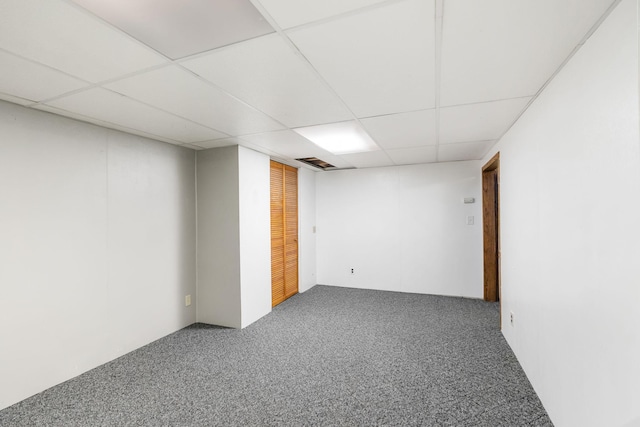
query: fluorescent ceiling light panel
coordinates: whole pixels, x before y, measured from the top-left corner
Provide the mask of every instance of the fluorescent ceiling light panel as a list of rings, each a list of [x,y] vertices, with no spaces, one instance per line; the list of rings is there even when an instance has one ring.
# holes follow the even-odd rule
[[[177,59],[274,32],[274,30],[249,0],[135,0],[72,0],[111,24],[172,59]]]
[[[337,154],[342,154],[363,152],[379,150],[379,148],[371,138],[360,126],[357,122],[353,121],[343,122],[292,129],[299,134],[330,153]]]

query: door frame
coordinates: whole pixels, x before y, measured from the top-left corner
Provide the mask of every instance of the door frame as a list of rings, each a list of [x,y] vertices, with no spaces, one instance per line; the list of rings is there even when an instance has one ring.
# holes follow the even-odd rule
[[[484,265],[483,296],[485,301],[501,301],[501,295],[500,230],[500,154],[498,151],[482,168],[482,193],[483,229],[483,253]],[[496,185],[492,184],[494,172],[497,180]]]

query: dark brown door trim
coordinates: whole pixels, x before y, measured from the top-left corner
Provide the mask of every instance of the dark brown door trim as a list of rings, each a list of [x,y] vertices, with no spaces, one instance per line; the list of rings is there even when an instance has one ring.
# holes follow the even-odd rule
[[[483,211],[483,242],[484,264],[484,301],[499,301],[501,293],[500,266],[500,242],[499,183],[500,157],[498,152],[482,167]]]

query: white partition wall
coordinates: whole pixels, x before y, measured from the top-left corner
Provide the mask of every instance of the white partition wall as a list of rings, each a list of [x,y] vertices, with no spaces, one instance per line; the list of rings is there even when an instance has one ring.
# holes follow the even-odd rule
[[[298,171],[298,197],[299,221],[298,225],[299,233],[299,292],[304,292],[314,286],[316,283],[316,177],[320,172],[317,173],[301,167]]]
[[[640,153],[638,97],[638,18],[636,0],[623,0],[557,76],[485,160],[499,149],[501,172],[502,281],[503,311],[514,315],[513,325],[503,316],[503,332],[556,426],[640,426],[640,197]]]
[[[239,218],[239,172],[237,147],[224,147],[197,152],[197,214],[198,246],[197,279],[198,283],[197,308],[197,318],[199,322],[231,327],[241,327],[240,261]]]
[[[199,322],[238,328],[245,327],[271,311],[270,228],[269,196],[270,192],[269,167],[269,156],[241,147],[231,146],[201,151],[197,153],[198,211],[198,278],[197,317]]]
[[[271,311],[271,246],[270,223],[270,160],[268,156],[243,147],[238,147],[239,177],[240,235],[241,287],[241,327],[245,327],[267,314]]]
[[[139,137],[119,132],[109,132],[108,139],[108,280],[109,322],[115,358],[195,322],[195,305],[185,306],[185,296],[190,295],[192,299],[196,293],[195,157],[192,151],[163,143],[143,141]]]
[[[482,298],[481,178],[479,162],[455,162],[447,163],[325,172],[317,174],[317,256],[318,283],[338,286]],[[472,204],[464,204],[465,197],[474,197],[476,202]],[[467,223],[471,216],[473,224]]]
[[[193,151],[5,103],[0,101],[0,408],[1,409],[195,322],[195,309],[184,305],[185,295],[195,295],[195,156]]]

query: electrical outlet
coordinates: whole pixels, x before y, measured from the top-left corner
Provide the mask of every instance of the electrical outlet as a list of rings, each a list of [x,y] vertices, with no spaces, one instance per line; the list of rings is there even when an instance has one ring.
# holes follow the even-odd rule
[[[513,312],[510,312],[510,322],[511,326],[514,326],[514,316]]]
[[[190,306],[191,304],[191,295],[186,295],[185,298],[185,306]]]
[[[351,268],[350,270],[350,274],[353,275],[355,274],[354,269],[355,268]]]

